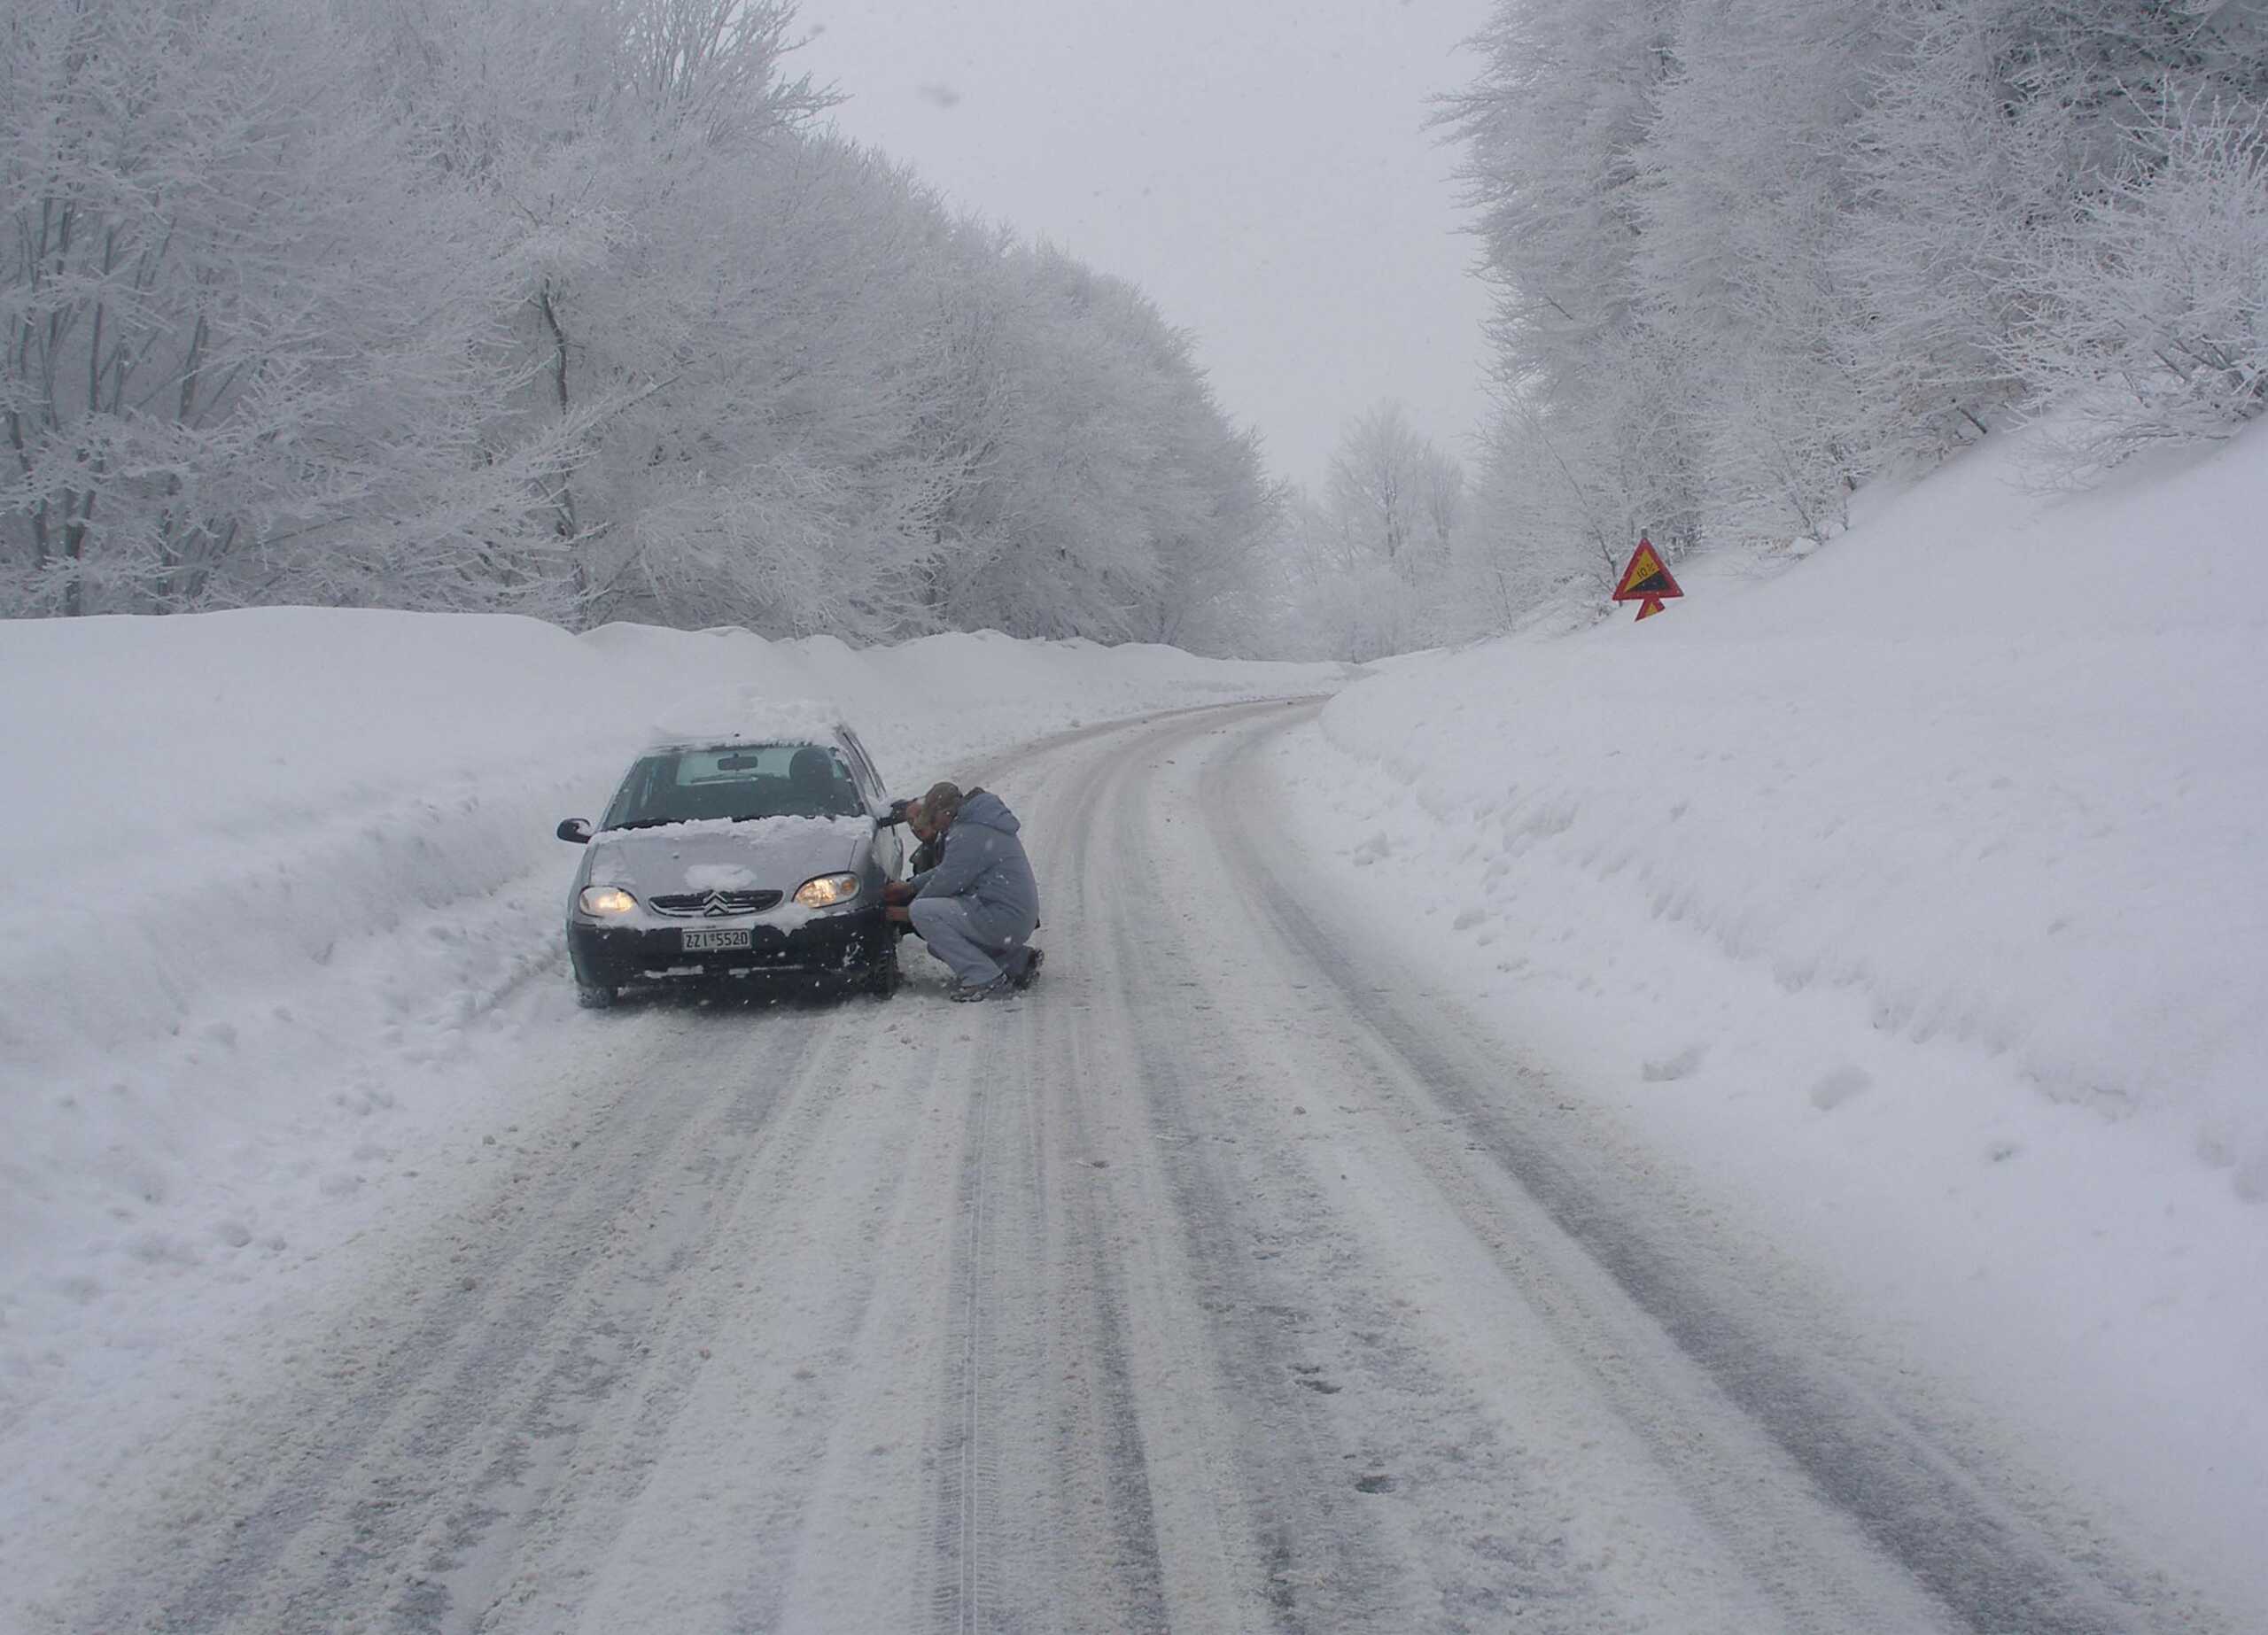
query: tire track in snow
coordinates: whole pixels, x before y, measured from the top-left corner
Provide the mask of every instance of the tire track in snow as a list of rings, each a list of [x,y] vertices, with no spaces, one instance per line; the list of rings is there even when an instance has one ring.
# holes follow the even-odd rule
[[[1301,999],[1312,972],[1251,934],[1235,884],[1186,788],[1193,767],[1281,709],[1208,722],[1139,747],[1141,767],[1129,771],[1112,864],[1122,873],[1115,901],[1142,903],[1146,923],[1121,927],[1122,957],[1138,970],[1139,1081],[1157,1140],[1170,1155],[1175,1218],[1198,1269],[1194,1293],[1223,1379],[1257,1589],[1234,1626],[1300,1630],[1506,1628],[1618,1635],[1678,1608],[1671,1628],[1751,1634],[1785,1624],[1689,1537],[1706,1530],[1692,1517],[1648,1513],[1658,1480],[1611,1461],[1596,1505],[1621,1509],[1640,1548],[1674,1558],[1677,1591],[1647,1595],[1603,1572],[1569,1524],[1564,1465],[1612,1460],[1581,1430],[1573,1459],[1539,1470],[1536,1427],[1495,1399],[1530,1394],[1520,1368],[1550,1337],[1490,1329],[1484,1343],[1444,1353],[1418,1313],[1436,1301],[1487,1303],[1488,1290],[1451,1286],[1420,1227],[1441,1213],[1423,1194],[1395,1201],[1385,1222],[1354,1205],[1366,1183],[1394,1193],[1405,1177],[1341,1175],[1337,1148],[1317,1147],[1332,1104],[1363,1096],[1371,1065],[1337,1018]]]
[[[1099,1041],[1095,993],[1115,997],[1106,969],[1043,979],[1063,991],[1037,993],[1031,1044],[1022,1065],[1029,1101],[1039,1127],[1033,1137],[1047,1250],[1042,1269],[1054,1297],[1049,1349],[1068,1365],[1041,1363],[1058,1382],[1051,1445],[1036,1451],[1057,1472],[1080,1472],[1078,1487],[1057,1481],[1056,1512],[1083,1520],[1059,1536],[1055,1572],[1059,1608],[1077,1608],[1077,1627],[1098,1631],[1162,1629],[1169,1626],[1153,1481],[1130,1330],[1125,1235],[1108,1216],[1109,1196],[1099,1182],[1115,1160],[1101,1154],[1121,1150],[1099,1130],[1094,1104],[1113,1088]],[[1100,809],[1111,799],[1123,758],[1123,735],[1084,767],[1070,808],[1055,815],[1060,856],[1050,873],[1050,887],[1065,926],[1087,926],[1114,910],[1097,911],[1093,849]],[[1108,1598],[1079,1606],[1076,1585],[1108,1584]],[[1138,730],[1145,736],[1155,731],[1155,717]]]
[[[986,1421],[985,1301],[988,1283],[987,1185],[994,1094],[982,1083],[974,1086],[967,1112],[956,1209],[959,1222],[951,1278],[951,1320],[944,1349],[945,1365],[942,1438],[936,1453],[937,1480],[932,1534],[936,1556],[936,1585],[931,1596],[931,1628],[960,1635],[985,1629],[986,1545],[992,1521],[990,1499],[998,1491],[985,1469],[991,1443]]]
[[[1102,795],[1112,814],[1108,907],[1113,968],[1127,1002],[1121,1014],[1138,1022],[1129,1054],[1152,1143],[1167,1147],[1161,1178],[1185,1263],[1184,1317],[1200,1315],[1235,1448],[1234,1477],[1245,1532],[1236,1542],[1247,1604],[1239,1609],[1238,1627],[1260,1620],[1285,1635],[1322,1631],[1419,1627],[1386,1544],[1355,1501],[1346,1451],[1318,1415],[1319,1394],[1301,1398],[1304,1296],[1269,1272],[1278,1251],[1239,1202],[1243,1181],[1227,1171],[1192,1091],[1212,1079],[1222,1058],[1207,1062],[1177,934],[1160,910],[1159,865],[1151,852],[1153,777],[1159,763],[1246,718],[1280,716],[1280,705],[1175,725],[1117,760]]]
[[[1848,1519],[1964,1630],[2064,1635],[2223,1627],[2190,1598],[2126,1563],[2089,1523],[2017,1484],[1988,1442],[1971,1446],[1813,1350],[1822,1337],[1765,1323],[1767,1302],[1746,1268],[1659,1235],[1666,1216],[1632,1208],[1643,1183],[1548,1126],[1518,1067],[1491,1057],[1458,1017],[1348,954],[1361,933],[1332,923],[1329,907],[1285,879],[1255,817],[1271,798],[1258,761],[1272,741],[1311,716],[1283,717],[1244,736],[1205,773],[1199,802],[1254,919],[1329,982],[1334,1007],[1372,1040],[1384,1058],[1379,1083],[1402,1098],[1410,1148],[1489,1248],[1506,1278],[1563,1315],[1570,1339],[1597,1344],[1610,1330],[1587,1292],[1570,1285],[1536,1228],[1559,1235],[1789,1460],[1821,1507]],[[1723,1478],[1744,1463],[1646,1404],[1661,1388],[1610,1350],[1594,1349],[1592,1365],[1672,1468],[1720,1515],[1736,1517],[1744,1506]],[[1757,1571],[1785,1592],[1804,1569],[1785,1541],[1747,1540]],[[1508,1189],[1472,1183],[1467,1154],[1478,1154],[1526,1207],[1507,1207]]]
[[[1194,988],[1224,989],[1230,1009],[1197,1003],[1184,1027],[1158,1030],[1158,1047],[1200,1089],[1190,1110],[1192,1148],[1227,1173],[1226,1197],[1274,1294],[1262,1313],[1283,1321],[1301,1386],[1325,1394],[1310,1416],[1352,1465],[1338,1476],[1380,1534],[1379,1556],[1410,1609],[1379,1626],[1522,1628],[1604,1635],[1673,1616],[1681,1635],[1881,1627],[1940,1630],[1946,1623],[1807,1495],[1747,1429],[1698,1414],[1677,1433],[1721,1472],[1710,1492],[1682,1496],[1654,1446],[1616,1422],[1629,1406],[1602,1393],[1588,1336],[1567,1329],[1571,1313],[1475,1252],[1475,1235],[1428,1172],[1411,1160],[1439,1114],[1393,1106],[1392,1081],[1400,1069],[1303,957],[1274,937],[1216,829],[1270,809],[1249,789],[1231,817],[1200,805],[1210,763],[1246,736],[1232,730],[1161,748],[1155,778],[1176,787],[1147,826],[1166,915],[1177,935],[1148,944],[1148,954]],[[1784,1538],[1776,1563],[1737,1536],[1776,1528]],[[1663,1376],[1642,1368],[1642,1383],[1660,1391]],[[1334,1612],[1318,1628],[1351,1626]]]
[[[509,1515],[482,1502],[524,1471],[520,1456],[547,1425],[572,1426],[571,1398],[608,1383],[583,1333],[629,1334],[664,1287],[668,1267],[603,1251],[621,1220],[644,1205],[668,1220],[664,1260],[697,1254],[719,1218],[713,1192],[673,1210],[674,1176],[730,1131],[758,1138],[782,1103],[807,1083],[810,1063],[833,1018],[781,1015],[783,1075],[767,1080],[718,1073],[703,1013],[661,1009],[634,1019],[664,1048],[646,1056],[660,1083],[629,1084],[571,1157],[555,1146],[549,1167],[518,1170],[499,1189],[428,1236],[429,1249],[404,1256],[406,1286],[367,1293],[315,1348],[323,1377],[251,1413],[224,1443],[261,1450],[258,1467],[229,1470],[237,1492],[204,1509],[172,1524],[199,1538],[185,1550],[179,1537],[151,1550],[164,1586],[135,1576],[105,1597],[91,1627],[206,1631],[329,1627],[343,1608],[389,1607],[395,1628],[469,1629],[470,1616],[442,1591],[430,1562],[437,1541],[464,1551]],[[455,1281],[435,1289],[437,1266]]]
[[[970,1059],[971,1100],[957,1205],[958,1233],[938,1480],[933,1501],[938,1555],[931,1628],[938,1631],[1128,1630],[1164,1628],[1142,1440],[1134,1418],[1110,1243],[1096,1225],[1091,1191],[1076,1183],[1087,1140],[1079,1106],[1093,1087],[1080,1078],[1060,1005],[1049,994],[969,1016],[990,1053]],[[1099,779],[1096,769],[1124,727],[1076,733],[1024,763],[1029,776],[1016,802],[1037,831],[1062,839],[1042,861],[1043,896],[1054,926],[1076,926],[1083,918],[1087,846]]]
[[[898,1531],[889,1502],[896,1465],[882,1466],[874,1439],[892,1433],[887,1395],[871,1390],[875,1369],[897,1371],[899,1313],[916,1307],[928,1197],[922,1182],[936,1078],[926,1055],[907,1061],[880,1004],[847,1001],[796,1103],[798,1127],[748,1158],[728,1153],[732,1197],[712,1251],[678,1271],[666,1319],[651,1329],[654,1367],[635,1390],[620,1393],[576,1448],[577,1470],[525,1542],[484,1631],[541,1633],[646,1627],[760,1630],[812,1625],[792,1602],[808,1552],[858,1530],[867,1552],[843,1573],[868,1572]],[[883,1585],[866,1623],[901,1628],[906,1618]]]

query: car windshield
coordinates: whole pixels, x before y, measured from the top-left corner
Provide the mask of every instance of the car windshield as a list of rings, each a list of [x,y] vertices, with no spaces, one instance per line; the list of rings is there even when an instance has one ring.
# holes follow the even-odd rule
[[[783,817],[821,818],[861,816],[863,809],[848,766],[835,748],[806,744],[776,744],[656,750],[641,757],[623,782],[602,825],[606,829],[633,829],[703,820],[743,821]]]

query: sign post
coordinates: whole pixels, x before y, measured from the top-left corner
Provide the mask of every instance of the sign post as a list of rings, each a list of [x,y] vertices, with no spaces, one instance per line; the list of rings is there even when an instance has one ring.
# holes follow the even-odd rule
[[[1643,535],[1623,571],[1611,599],[1617,603],[1635,601],[1641,603],[1636,617],[1639,622],[1665,610],[1665,599],[1682,598],[1682,593],[1651,539]]]

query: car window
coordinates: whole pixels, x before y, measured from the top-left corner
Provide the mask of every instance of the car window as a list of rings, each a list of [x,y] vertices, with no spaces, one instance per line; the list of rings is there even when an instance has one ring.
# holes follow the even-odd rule
[[[886,803],[889,798],[887,789],[863,744],[849,728],[837,729],[843,742],[851,757],[854,770],[869,797],[879,803]]]
[[[866,810],[844,756],[831,746],[783,745],[731,745],[654,752],[641,757],[627,774],[602,822],[603,829],[628,829],[703,820],[743,821],[776,817],[858,817]]]

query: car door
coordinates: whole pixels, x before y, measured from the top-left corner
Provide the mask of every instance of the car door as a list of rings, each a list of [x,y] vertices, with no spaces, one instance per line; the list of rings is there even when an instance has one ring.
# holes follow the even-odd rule
[[[869,814],[887,811],[889,804],[887,791],[859,740],[846,727],[839,727],[837,732],[862,798],[866,803]],[[878,819],[874,852],[888,879],[902,879],[904,862],[902,840],[898,825],[883,824]]]

